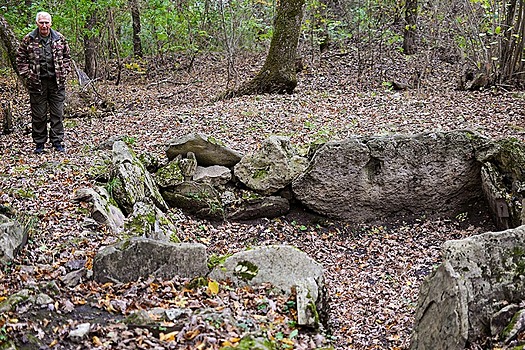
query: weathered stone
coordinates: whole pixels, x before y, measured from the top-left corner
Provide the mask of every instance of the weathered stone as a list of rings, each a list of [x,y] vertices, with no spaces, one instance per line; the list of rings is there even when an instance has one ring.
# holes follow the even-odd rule
[[[491,336],[492,317],[502,308],[498,305],[519,304],[525,297],[525,225],[514,229],[494,233],[490,232],[460,240],[448,241],[443,245],[443,263],[422,285],[415,320],[411,349],[415,350],[432,349],[463,349],[467,342],[475,343]]]
[[[69,332],[68,336],[71,340],[75,342],[79,342],[83,340],[83,339],[87,337],[91,329],[91,324],[89,323],[82,323],[75,326],[77,327],[73,329]]]
[[[154,179],[157,185],[162,188],[172,188],[179,185],[185,181],[185,179],[179,164],[180,159],[174,159],[164,166],[158,169],[158,170],[155,174]]]
[[[242,155],[238,152],[231,149],[225,146],[219,141],[211,137],[198,133],[192,133],[179,138],[174,139],[169,142],[166,152],[167,157],[170,161],[179,155],[185,155],[189,152],[193,152],[199,165],[205,166],[220,165],[228,167],[231,167],[238,163]]]
[[[61,279],[64,284],[69,287],[72,288],[83,282],[81,281],[87,279],[87,272],[85,268],[80,268],[82,269],[72,271],[68,273],[64,276]]]
[[[97,186],[93,188],[83,188],[76,190],[73,199],[77,201],[87,202],[91,202],[93,206],[91,212],[91,217],[98,223],[106,226],[113,232],[118,233],[122,231],[124,227],[125,216],[119,208],[112,204],[111,198],[105,187]]]
[[[113,144],[113,153],[114,175],[111,180],[113,197],[126,214],[133,212],[133,205],[138,201],[144,201],[145,197],[151,199],[156,206],[162,210],[167,210],[168,207],[161,195],[152,177],[139,160],[124,142],[118,141]]]
[[[292,189],[297,198],[307,207],[320,214],[335,218],[359,222],[375,220],[384,217],[428,213],[434,213],[444,215],[454,215],[469,210],[470,205],[483,201],[480,174],[481,164],[476,158],[478,152],[486,153],[485,148],[490,147],[490,141],[466,131],[427,133],[409,136],[400,135],[377,137],[355,137],[340,141],[328,142],[316,152],[307,170],[293,182]]]
[[[271,196],[267,197],[263,197],[254,199],[245,200],[235,206],[227,208],[227,218],[231,220],[251,220],[259,218],[275,218],[286,214],[290,209],[290,205],[287,199],[277,196]]]
[[[27,242],[28,237],[27,232],[17,220],[12,220],[5,216],[0,213],[0,263],[5,264],[13,260],[18,252]]]
[[[184,177],[186,181],[188,181],[192,180],[197,168],[198,164],[194,153],[192,152],[188,152],[185,158],[180,159],[179,164],[179,166]]]
[[[503,343],[508,344],[517,337],[519,333],[523,332],[525,329],[525,309],[521,309],[514,314],[510,322],[506,328],[502,331],[500,335],[503,340]],[[513,347],[513,349],[523,349],[523,343],[522,346],[517,347]]]
[[[290,144],[288,137],[272,136],[264,142],[259,150],[251,154],[244,156],[238,164],[234,168],[234,173],[237,178],[249,188],[267,195],[272,194],[282,189],[291,183],[294,178],[295,178],[305,170],[308,163],[308,159],[296,155]]]
[[[201,244],[177,243],[164,242],[140,237],[131,238],[103,248],[98,252],[94,260],[93,267],[94,278],[101,282],[129,282],[134,281],[141,277],[147,277],[151,275],[161,278],[172,278],[177,275],[183,277],[191,278],[205,275],[208,271],[205,246]]]
[[[205,167],[198,166],[193,177],[193,181],[205,183],[214,186],[223,185],[229,182],[232,178],[232,174],[230,169],[224,166],[214,165],[215,166]]]
[[[311,280],[307,282],[309,283],[299,282],[296,286],[296,297],[297,317],[297,321],[298,325],[305,326],[313,327],[315,328],[319,326],[319,315],[317,309],[316,302],[318,298],[318,295],[312,293],[310,286],[316,282]]]
[[[258,247],[232,255],[225,260],[224,264],[215,267],[211,272],[209,277],[216,280],[231,280],[236,286],[250,285],[254,286],[269,283],[286,293],[290,293],[294,288],[300,287],[300,308],[301,320],[305,325],[316,326],[318,322],[318,317],[313,316],[321,306],[324,299],[323,290],[324,283],[322,266],[295,247],[283,245]]]
[[[176,243],[180,242],[179,238],[175,235],[177,230],[175,226],[165,214],[153,204],[142,202],[136,202],[134,206],[133,213],[128,217],[124,226],[129,233],[136,236],[141,236],[157,240],[170,241]]]
[[[189,213],[202,218],[216,221],[220,221],[224,219],[224,210],[218,193],[212,186],[203,183],[189,182],[185,182],[175,187],[164,190],[162,193],[166,201],[171,207],[180,208]]]
[[[5,313],[14,309],[15,306],[30,299],[31,297],[31,291],[28,289],[22,289],[16,293],[11,295],[6,299],[0,302],[0,313]]]
[[[502,230],[519,226],[525,223],[523,219],[524,211],[524,207],[522,203],[525,197],[525,143],[515,139],[503,139],[496,142],[495,152],[486,157],[481,172],[484,192],[495,222],[498,228]]]
[[[509,322],[517,312],[522,308],[517,304],[511,304],[507,305],[493,314],[491,318],[490,330],[493,337],[501,334],[504,329],[508,326]]]

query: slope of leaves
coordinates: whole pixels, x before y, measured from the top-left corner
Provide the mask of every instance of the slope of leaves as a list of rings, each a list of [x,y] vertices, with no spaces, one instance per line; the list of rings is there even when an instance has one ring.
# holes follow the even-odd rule
[[[38,305],[21,303],[15,310],[0,317],[0,338],[12,337],[24,340],[31,335],[56,348],[213,348],[238,344],[248,332],[263,334],[280,348],[306,349],[331,343],[336,349],[403,349],[408,347],[419,287],[422,281],[440,261],[439,247],[445,240],[465,237],[492,229],[483,209],[477,218],[411,218],[365,224],[355,224],[326,220],[299,210],[281,218],[245,223],[228,222],[215,224],[189,217],[176,210],[172,211],[181,240],[206,244],[209,254],[231,254],[251,246],[270,244],[293,244],[324,265],[330,306],[326,332],[319,335],[297,328],[286,298],[272,294],[271,288],[235,289],[224,284],[189,287],[186,281],[141,280],[127,285],[101,285],[88,280],[73,288],[67,287],[63,280],[66,274],[80,266],[89,269],[94,255],[100,247],[115,242],[118,238],[104,230],[91,230],[85,220],[89,210],[71,200],[76,189],[94,184],[89,174],[95,172],[104,154],[101,145],[114,136],[125,137],[137,153],[152,153],[162,158],[169,139],[193,132],[207,133],[244,153],[252,151],[271,134],[287,135],[298,148],[306,149],[310,143],[341,139],[353,135],[371,135],[459,129],[470,129],[492,138],[512,137],[525,140],[525,93],[496,90],[469,92],[455,90],[458,67],[427,55],[406,58],[395,53],[381,54],[364,70],[356,64],[356,56],[331,52],[328,56],[311,61],[300,75],[298,88],[293,95],[260,95],[213,102],[213,98],[226,88],[226,63],[221,57],[199,57],[190,70],[169,69],[186,65],[183,56],[170,65],[150,69],[147,73],[127,71],[121,85],[98,82],[95,86],[104,103],[82,106],[78,117],[65,120],[67,154],[59,154],[48,148],[42,156],[34,155],[30,134],[25,131],[29,121],[27,96],[13,78],[3,77],[0,92],[1,101],[11,101],[15,120],[15,133],[0,136],[0,204],[19,214],[30,228],[30,240],[15,262],[0,270],[0,298],[4,300],[23,289],[36,286],[52,297]],[[172,307],[192,310],[214,310],[205,317],[194,312],[184,327],[170,322],[162,332],[142,327],[133,327],[119,321],[133,311]],[[71,345],[67,335],[81,322],[92,322],[91,336],[80,345]],[[386,89],[389,80],[410,80],[415,71],[424,73],[418,87],[404,91]],[[253,75],[262,62],[262,57],[244,57],[239,82]]]

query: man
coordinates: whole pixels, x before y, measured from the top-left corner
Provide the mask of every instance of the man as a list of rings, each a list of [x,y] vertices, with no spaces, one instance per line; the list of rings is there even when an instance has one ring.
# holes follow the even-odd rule
[[[23,38],[17,53],[17,64],[20,75],[25,78],[30,96],[30,101],[32,121],[32,137],[35,144],[35,153],[40,154],[44,152],[45,143],[49,139],[56,151],[65,152],[64,143],[64,129],[63,125],[65,92],[65,84],[67,76],[70,71],[70,49],[64,36],[51,28],[52,22],[51,14],[44,12],[39,12],[36,16],[36,22],[37,28]],[[49,135],[47,125],[48,121],[47,114],[49,109],[50,128]]]

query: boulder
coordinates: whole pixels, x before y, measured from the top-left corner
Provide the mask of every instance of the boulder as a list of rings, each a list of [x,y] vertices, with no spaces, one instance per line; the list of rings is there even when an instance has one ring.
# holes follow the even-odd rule
[[[105,188],[100,186],[96,186],[93,188],[81,188],[75,191],[73,200],[81,202],[88,202],[92,203],[91,216],[98,224],[105,225],[114,233],[118,233],[123,230],[125,217],[120,208],[112,204],[112,200],[109,194]]]
[[[212,137],[199,133],[192,133],[169,141],[166,153],[168,159],[171,160],[175,158],[179,155],[185,155],[189,152],[193,153],[199,165],[205,166],[220,165],[228,167],[231,167],[238,163],[242,156],[242,154],[226,146],[220,141]]]
[[[113,155],[114,173],[110,181],[110,185],[112,189],[112,196],[122,209],[126,215],[132,213],[134,204],[138,201],[143,201],[148,198],[160,209],[164,211],[168,209],[168,207],[161,195],[154,180],[141,162],[123,141],[116,141],[113,145]]]
[[[5,264],[9,263],[14,259],[16,254],[20,251],[27,242],[28,236],[27,231],[18,221],[10,219],[0,213],[0,263]]]
[[[298,315],[302,315],[298,321],[299,325],[318,326],[319,322],[318,309],[322,308],[325,297],[323,293],[324,282],[322,266],[303,252],[294,247],[285,245],[257,247],[251,250],[240,252],[229,257],[221,265],[214,267],[209,276],[215,280],[230,280],[237,286],[249,285],[254,286],[269,283],[286,293],[290,293],[295,289],[297,297],[297,305]]]
[[[234,175],[249,188],[266,195],[272,194],[284,188],[290,184],[294,178],[301,174],[306,168],[308,161],[306,158],[296,155],[294,149],[292,148],[288,137],[276,136],[270,136],[262,145],[259,150],[243,157],[239,163],[234,168]]]
[[[496,151],[486,158],[481,170],[482,182],[482,187],[497,227],[502,230],[519,226],[525,224],[525,208],[522,203],[525,197],[525,143],[515,139],[503,139],[496,141]]]
[[[491,232],[459,240],[447,241],[442,248],[443,262],[433,274],[422,284],[416,313],[411,345],[411,350],[438,349],[464,349],[467,343],[480,343],[492,336],[491,331],[501,329],[501,315],[505,312],[508,305],[519,304],[525,297],[525,225],[520,227],[500,232]]]
[[[183,174],[179,163],[180,159],[178,158],[169,162],[164,166],[160,167],[153,177],[156,183],[161,189],[168,188],[172,188],[177,186],[184,182],[185,178]]]
[[[208,184],[212,186],[217,186],[224,185],[229,182],[232,178],[232,174],[230,169],[226,167],[218,165],[207,167],[197,166],[196,171],[193,177],[194,181]]]
[[[219,194],[213,187],[207,184],[194,182],[184,182],[175,187],[163,190],[162,194],[166,201],[171,207],[180,208],[189,213],[201,218],[208,219],[214,221],[222,221],[224,218],[224,209],[221,202]]]
[[[133,212],[127,219],[124,226],[127,232],[135,236],[141,236],[153,239],[165,241],[170,241],[178,244],[180,241],[176,234],[177,229],[167,216],[159,209],[154,205],[150,203],[140,202],[136,202],[134,206]]]
[[[487,139],[466,131],[424,133],[416,135],[401,135],[370,137],[355,137],[340,141],[328,142],[316,152],[307,170],[292,182],[292,189],[297,199],[307,207],[320,214],[334,218],[358,222],[364,222],[397,215],[407,215],[429,213],[444,215],[455,215],[469,210],[471,206],[483,201],[480,173],[481,165],[478,157],[486,157],[487,148],[491,149],[491,144]]]
[[[171,278],[178,276],[185,278],[204,276],[208,273],[206,250],[205,246],[201,244],[179,243],[172,243],[140,237],[133,237],[101,249],[94,258],[93,265],[93,277],[100,282],[120,282],[124,283],[134,281],[141,277],[145,278],[151,275],[161,278]]]
[[[251,220],[261,218],[275,218],[284,215],[290,211],[290,204],[288,200],[279,196],[269,196],[267,197],[263,197],[252,199],[243,200],[237,205],[226,208],[226,217],[230,220]]]

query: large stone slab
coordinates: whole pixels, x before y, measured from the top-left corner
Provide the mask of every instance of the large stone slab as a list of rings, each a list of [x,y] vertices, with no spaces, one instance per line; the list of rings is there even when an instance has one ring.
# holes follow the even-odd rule
[[[118,141],[113,144],[113,156],[114,172],[110,181],[112,190],[111,194],[122,210],[128,215],[133,212],[133,207],[136,202],[150,199],[160,210],[167,210],[168,206],[165,202],[153,178],[132,150],[122,141]]]
[[[491,144],[488,140],[467,131],[425,133],[416,135],[401,135],[370,137],[355,137],[340,141],[328,142],[316,152],[307,170],[292,183],[292,188],[295,195],[303,204],[317,213],[335,218],[358,222],[369,221],[400,214],[405,215],[428,213],[455,215],[468,210],[470,204],[482,201],[482,195],[480,173],[481,165],[476,156],[485,157],[486,149]]]
[[[294,288],[297,296],[298,324],[302,325],[315,326],[319,325],[319,311],[323,306],[325,298],[323,289],[324,285],[322,266],[305,253],[294,247],[286,245],[274,245],[257,247],[253,249],[237,253],[227,258],[224,263],[212,270],[209,277],[216,280],[230,280],[236,286],[250,285],[254,286],[269,283],[286,293],[290,293]]]
[[[242,154],[226,146],[220,141],[212,137],[199,133],[192,133],[169,141],[166,151],[167,158],[171,160],[175,158],[179,155],[186,156],[188,152],[192,152],[194,155],[199,165],[204,166],[223,165],[221,166],[231,167],[240,161]]]
[[[93,275],[96,280],[102,282],[128,282],[135,281],[140,277],[146,278],[151,275],[162,278],[171,278],[177,275],[186,278],[204,276],[208,273],[206,249],[203,244],[173,243],[138,237],[131,238],[103,248],[96,254],[93,264]]]
[[[508,305],[521,303],[525,298],[525,225],[520,227],[500,232],[491,232],[459,240],[448,241],[444,245],[442,254],[444,259],[442,265],[422,284],[416,314],[411,346],[411,350],[442,349],[464,349],[467,343],[482,342],[492,336],[491,329],[495,322],[501,323],[499,316]]]

